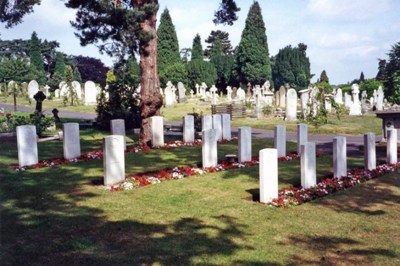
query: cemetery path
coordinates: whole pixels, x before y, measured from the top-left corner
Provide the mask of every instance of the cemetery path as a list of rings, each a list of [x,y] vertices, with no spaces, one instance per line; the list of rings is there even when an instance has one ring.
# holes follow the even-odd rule
[[[64,110],[60,110],[58,114],[59,117],[64,118],[82,119],[87,120],[93,120],[96,118],[96,114],[85,113],[81,112],[68,111]],[[31,107],[21,106],[17,106],[17,111],[24,112],[32,112],[36,109],[34,105]],[[0,108],[4,108],[6,110],[14,110],[14,106],[6,104],[0,103]],[[43,113],[48,115],[52,115],[52,109],[43,109]]]

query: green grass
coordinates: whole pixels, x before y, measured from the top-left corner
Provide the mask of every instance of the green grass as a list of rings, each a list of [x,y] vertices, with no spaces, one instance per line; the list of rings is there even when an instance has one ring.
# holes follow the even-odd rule
[[[400,189],[400,174],[394,174],[385,176],[356,187],[319,200],[296,207],[279,209],[260,205],[248,200],[258,191],[258,167],[250,167],[165,182],[131,191],[115,192],[106,191],[95,185],[102,180],[102,160],[74,163],[57,167],[37,169],[21,172],[6,168],[4,164],[17,163],[16,143],[2,143],[0,153],[1,215],[1,265],[128,265],[190,265],[195,264],[218,265],[267,265],[353,264],[400,265],[400,231],[398,226]],[[182,165],[191,165],[201,163],[201,147],[181,147],[167,150],[154,150],[144,153],[128,154],[126,158],[127,173],[136,173]],[[279,163],[279,188],[299,183],[299,159],[293,161]],[[86,152],[98,149],[101,144],[101,137],[108,133],[85,129],[81,130],[82,150]],[[59,157],[63,149],[58,141],[39,143],[40,159]],[[328,155],[318,159],[318,179],[332,174],[332,158]],[[218,154],[220,159],[227,153],[236,153],[237,143],[219,144]],[[253,154],[257,154],[259,149],[273,146],[270,140],[253,139]],[[350,167],[362,166],[362,160],[352,157],[348,163]],[[288,141],[288,151],[295,150],[295,144]],[[136,141],[135,136],[130,136],[130,145]]]

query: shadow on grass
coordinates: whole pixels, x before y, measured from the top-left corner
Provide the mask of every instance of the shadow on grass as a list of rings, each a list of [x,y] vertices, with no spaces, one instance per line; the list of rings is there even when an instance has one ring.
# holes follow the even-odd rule
[[[338,263],[341,265],[347,265],[370,264],[370,256],[381,256],[389,258],[396,258],[397,256],[395,252],[387,249],[373,248],[362,248],[363,243],[347,237],[321,236],[293,236],[279,243],[281,245],[291,247],[294,245],[307,252],[303,253],[305,254],[299,253],[293,256],[291,265],[337,265]]]
[[[101,197],[96,193],[86,192],[79,184],[86,182],[82,178],[81,167],[59,167],[45,170],[15,173],[8,169],[0,169],[1,195],[1,265],[104,265],[149,264],[188,265],[193,264],[193,258],[197,263],[210,264],[209,260],[215,256],[230,256],[240,249],[250,249],[246,246],[237,244],[237,239],[246,237],[246,226],[238,223],[235,218],[225,215],[208,218],[215,221],[214,225],[197,218],[182,217],[170,222],[160,220],[160,223],[146,223],[133,220],[125,220],[109,221],[110,212],[106,213],[100,208],[84,206],[86,200],[93,197]],[[250,265],[253,263],[244,261],[239,264]]]

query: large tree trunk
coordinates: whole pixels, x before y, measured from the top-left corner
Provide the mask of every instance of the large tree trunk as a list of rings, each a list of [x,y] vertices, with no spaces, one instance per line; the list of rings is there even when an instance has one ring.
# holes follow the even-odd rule
[[[148,34],[154,37],[149,41],[141,41],[139,50],[140,58],[141,80],[141,95],[140,108],[141,116],[140,145],[144,146],[146,145],[151,146],[151,130],[150,117],[157,115],[160,115],[160,109],[162,106],[162,97],[160,93],[160,85],[158,73],[157,58],[157,45],[156,22],[156,18],[157,10],[152,15],[147,17],[140,25],[143,33]],[[137,9],[144,4],[158,4],[158,0],[139,0],[134,2]]]

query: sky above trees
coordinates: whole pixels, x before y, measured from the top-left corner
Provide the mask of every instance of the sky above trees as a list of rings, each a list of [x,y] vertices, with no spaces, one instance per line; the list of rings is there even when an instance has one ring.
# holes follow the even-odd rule
[[[269,51],[270,55],[276,55],[278,51],[288,45],[297,46],[298,43],[304,43],[308,46],[307,53],[311,63],[311,72],[317,77],[325,69],[332,85],[357,79],[362,71],[368,79],[376,76],[378,69],[378,58],[385,58],[392,45],[399,41],[398,36],[400,29],[400,18],[398,14],[400,7],[400,1],[394,0],[352,0],[288,0],[282,1],[264,0],[259,2],[267,31]],[[74,19],[75,10],[67,9],[62,1],[48,0],[42,0],[42,5],[34,7],[34,12],[24,18],[24,22],[10,29],[5,29],[4,24],[0,26],[0,39],[29,39],[33,31],[37,32],[39,39],[56,40],[60,42],[60,51],[70,54],[97,57],[102,59],[107,66],[112,66],[112,60],[105,55],[99,55],[97,48],[93,46],[81,47],[78,39],[74,35],[74,29],[70,26],[69,21]],[[244,0],[236,1],[241,10],[238,14],[239,18],[233,26],[213,25],[214,11],[218,9],[219,0],[188,1],[172,0],[160,0],[159,17],[166,6],[169,10],[174,24],[181,49],[191,47],[194,36],[199,33],[203,42],[203,48],[207,47],[204,41],[212,30],[221,30],[229,32],[230,39],[233,46],[238,45],[248,11],[252,1]]]

